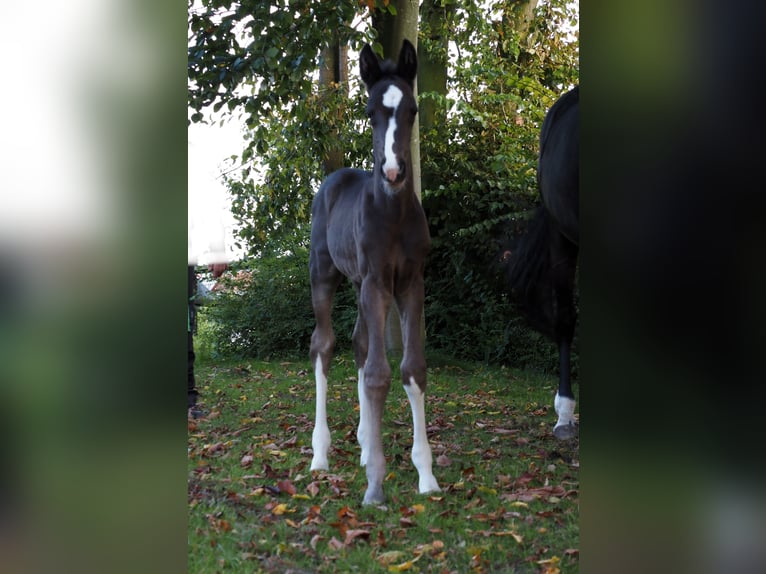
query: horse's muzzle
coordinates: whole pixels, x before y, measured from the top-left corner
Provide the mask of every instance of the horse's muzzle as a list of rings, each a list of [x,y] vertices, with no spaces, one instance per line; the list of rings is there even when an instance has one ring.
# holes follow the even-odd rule
[[[388,183],[395,186],[402,183],[404,181],[406,174],[406,165],[401,159],[398,163],[398,169],[390,169],[384,170],[381,168],[383,172],[383,176]]]

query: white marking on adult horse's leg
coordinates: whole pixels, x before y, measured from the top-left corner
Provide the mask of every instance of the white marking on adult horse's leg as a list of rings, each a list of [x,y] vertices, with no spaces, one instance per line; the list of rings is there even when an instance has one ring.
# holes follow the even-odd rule
[[[384,94],[382,100],[384,106],[392,109],[392,114],[390,118],[385,136],[384,153],[385,151],[385,161],[382,168],[384,173],[389,181],[394,181],[399,171],[399,165],[393,149],[394,139],[394,135],[397,128],[396,117],[396,111],[403,96],[401,89],[394,85],[390,85]]]
[[[414,377],[410,377],[410,384],[404,386],[411,406],[413,421],[413,434],[412,459],[419,474],[419,492],[424,493],[441,490],[432,472],[432,453],[427,438],[425,418],[424,393],[416,383]]]
[[[328,470],[329,466],[327,456],[331,441],[331,437],[327,421],[326,409],[327,391],[327,379],[323,367],[321,356],[317,354],[315,365],[316,399],[315,424],[312,437],[313,456],[310,470]]]
[[[558,391],[554,401],[555,410],[558,415],[558,420],[553,431],[555,437],[562,440],[573,438],[576,434],[576,422],[574,416],[574,412],[576,401],[570,398],[559,396]]]
[[[358,442],[361,448],[360,466],[364,467],[367,463],[368,452],[369,426],[369,418],[367,400],[364,388],[364,368],[358,369],[358,382],[359,412],[359,424],[357,432],[357,436]]]

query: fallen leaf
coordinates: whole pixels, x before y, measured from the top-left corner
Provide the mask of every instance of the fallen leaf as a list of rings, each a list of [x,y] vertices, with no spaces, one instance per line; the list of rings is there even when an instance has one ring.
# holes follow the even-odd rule
[[[288,495],[292,495],[296,494],[297,490],[293,484],[290,480],[282,480],[277,483],[279,490],[288,494]]]
[[[348,546],[357,538],[369,538],[370,532],[369,530],[359,529],[355,529],[351,530],[347,530],[345,536],[344,545]]]
[[[437,466],[444,467],[446,467],[452,464],[452,460],[447,456],[442,454],[443,455],[439,455],[436,459],[436,462]]]
[[[495,536],[510,536],[520,545],[523,541],[523,537],[520,535],[512,531],[500,531],[495,533]]]
[[[392,550],[393,551],[388,551],[378,555],[376,559],[382,566],[387,566],[397,561],[402,559],[405,555],[404,551]]]
[[[422,504],[415,504],[409,507],[401,507],[400,512],[404,517],[408,517],[425,511],[425,506]]]
[[[319,541],[324,539],[324,537],[319,535],[320,534],[317,534],[312,537],[310,541],[310,545],[312,549],[316,549],[316,546]]]
[[[343,543],[335,537],[333,536],[328,543],[328,545],[331,549],[336,550],[343,548]]]
[[[281,503],[272,508],[271,512],[275,515],[280,515],[284,514],[287,510],[287,504],[283,503]]]
[[[417,557],[413,559],[397,565],[392,565],[388,567],[388,572],[400,572],[405,571],[410,569],[417,560],[419,560],[422,554],[417,556]]]

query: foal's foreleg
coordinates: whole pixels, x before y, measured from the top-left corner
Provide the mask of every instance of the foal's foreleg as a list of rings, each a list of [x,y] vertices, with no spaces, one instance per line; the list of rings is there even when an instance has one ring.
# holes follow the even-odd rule
[[[441,490],[432,471],[432,453],[427,437],[425,414],[426,366],[424,354],[424,346],[422,336],[423,286],[421,280],[413,288],[410,294],[397,300],[401,315],[404,354],[401,366],[401,372],[404,386],[411,408],[413,420],[413,443],[411,457],[419,475],[419,493],[425,493]]]
[[[365,402],[364,427],[360,433],[364,440],[365,464],[368,483],[362,504],[379,504],[385,500],[382,487],[386,466],[382,443],[382,433],[381,429],[384,406],[390,386],[391,372],[385,350],[384,334],[386,314],[390,305],[391,293],[379,282],[370,276],[363,281],[360,293],[360,312],[367,327],[368,341],[367,357],[362,370],[362,382],[360,386]]]
[[[368,442],[369,438],[368,434],[369,420],[369,407],[365,391],[364,372],[368,349],[368,333],[366,324],[360,307],[352,337],[352,341],[358,373],[359,422],[357,433],[357,439],[361,449],[360,466],[366,466],[369,449]],[[359,289],[357,289],[357,297],[359,297]]]

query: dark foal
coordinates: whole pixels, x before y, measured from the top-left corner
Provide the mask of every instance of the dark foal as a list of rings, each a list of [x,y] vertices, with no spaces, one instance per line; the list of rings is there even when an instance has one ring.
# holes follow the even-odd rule
[[[513,295],[531,326],[549,337],[559,346],[559,385],[554,404],[558,419],[553,431],[558,439],[572,439],[577,433],[574,414],[575,402],[570,379],[570,350],[577,318],[574,297],[576,271],[579,247],[579,87],[575,87],[557,100],[546,115],[541,130],[538,169],[538,186],[542,202],[523,237],[508,259],[509,281]]]
[[[310,278],[316,326],[312,336],[310,356],[315,369],[316,387],[316,417],[312,440],[313,454],[311,470],[328,469],[328,452],[331,440],[326,414],[327,376],[335,339],[331,323],[332,298],[344,276],[353,282],[358,298],[358,314],[352,338],[358,375],[360,418],[357,435],[361,450],[361,465],[366,467],[368,483],[363,504],[373,504],[385,501],[382,486],[386,466],[381,434],[382,413],[391,382],[391,370],[387,359],[384,338],[386,316],[394,299],[399,309],[404,347],[401,374],[413,415],[412,460],[419,474],[419,493],[441,490],[432,472],[432,456],[426,433],[424,398],[426,383],[426,367],[421,327],[424,298],[424,262],[431,243],[426,218],[413,188],[410,140],[417,107],[413,91],[417,68],[416,50],[411,43],[405,39],[397,63],[380,60],[366,44],[360,55],[360,72],[368,93],[367,113],[373,130],[374,167],[372,172],[345,168],[332,173],[322,184],[313,201],[310,259]]]

